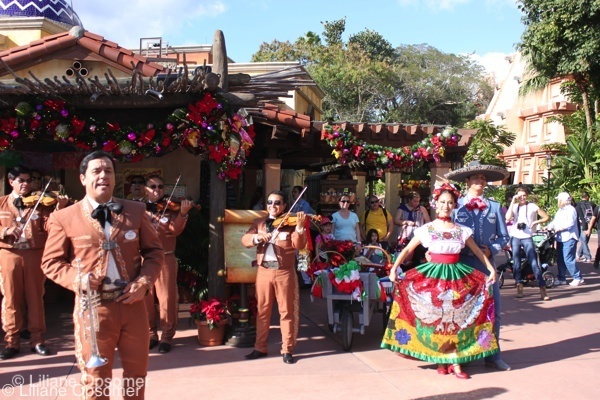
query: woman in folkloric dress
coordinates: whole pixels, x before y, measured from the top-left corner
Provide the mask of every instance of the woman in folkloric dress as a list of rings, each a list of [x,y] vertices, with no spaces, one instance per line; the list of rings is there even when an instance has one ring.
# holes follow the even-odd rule
[[[414,237],[397,258],[390,273],[390,280],[396,282],[390,319],[380,347],[412,357],[438,364],[437,372],[444,375],[452,373],[463,380],[470,376],[461,369],[461,364],[491,355],[499,350],[493,331],[494,315],[494,304],[490,285],[496,280],[496,271],[473,240],[471,229],[452,222],[451,216],[460,194],[453,185],[445,183],[434,191],[433,196],[436,205],[437,219],[417,229]],[[396,271],[406,256],[420,244],[429,249],[431,260],[399,276]],[[467,265],[458,262],[460,250],[466,245],[490,270],[489,277]]]

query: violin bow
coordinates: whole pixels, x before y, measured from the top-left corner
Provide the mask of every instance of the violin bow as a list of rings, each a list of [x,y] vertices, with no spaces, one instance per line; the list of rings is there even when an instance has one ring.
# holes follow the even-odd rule
[[[163,218],[168,208],[169,202],[170,202],[172,198],[176,188],[180,180],[181,176],[181,174],[180,173],[173,188],[166,202],[166,204],[160,217],[158,220],[159,222]]]
[[[289,209],[287,213],[283,216],[282,220],[276,228],[274,232],[274,234],[269,242],[270,243],[274,243],[274,241],[278,235],[279,233],[279,229],[286,220],[291,212],[291,211],[297,203],[302,197],[302,196],[307,189],[306,185],[301,192],[296,200]]]
[[[49,180],[34,206],[31,213],[30,214],[24,225],[23,224],[22,232],[24,232],[36,210],[41,201],[49,186],[52,181],[53,180]]]

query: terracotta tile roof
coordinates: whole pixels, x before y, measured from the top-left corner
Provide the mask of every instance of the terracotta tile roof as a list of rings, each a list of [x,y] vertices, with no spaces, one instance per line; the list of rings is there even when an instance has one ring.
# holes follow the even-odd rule
[[[427,136],[443,131],[447,127],[443,125],[431,125],[388,123],[367,123],[333,122],[339,125],[345,130],[356,133],[361,138],[370,143],[391,146],[400,146],[411,145]],[[265,122],[276,125],[282,125],[299,131],[303,135],[310,131],[321,132],[324,125],[329,123],[322,121],[311,121],[308,115],[284,109],[279,106],[271,104],[266,104],[258,110],[258,114],[252,113],[254,117],[258,116],[264,118]],[[458,147],[468,146],[473,136],[477,133],[477,129],[459,129],[457,133],[461,136]]]
[[[33,62],[37,64],[45,59],[53,59],[59,53],[67,53],[79,49],[96,54],[117,65],[125,71],[137,70],[145,77],[155,76],[166,68],[154,62],[148,62],[146,58],[138,55],[99,35],[84,30],[80,27],[74,27],[70,31],[48,36],[25,45],[13,48],[0,52],[0,57],[11,69],[16,70],[30,66]],[[0,75],[5,75],[7,71],[4,65],[0,65]]]

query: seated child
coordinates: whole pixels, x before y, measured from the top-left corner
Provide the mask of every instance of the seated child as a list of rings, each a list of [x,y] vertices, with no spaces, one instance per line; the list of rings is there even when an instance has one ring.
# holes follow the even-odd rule
[[[371,248],[364,248],[362,254],[374,264],[384,264],[384,255],[382,251],[377,249]],[[366,237],[365,246],[374,246],[382,248],[381,244],[379,240],[379,235],[376,229],[370,229],[367,233]]]

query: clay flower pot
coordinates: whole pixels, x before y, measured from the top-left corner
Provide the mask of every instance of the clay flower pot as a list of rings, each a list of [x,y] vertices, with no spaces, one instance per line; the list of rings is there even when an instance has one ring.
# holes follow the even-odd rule
[[[218,346],[223,344],[227,325],[229,321],[225,320],[222,320],[211,329],[206,321],[195,321],[197,326],[198,332],[198,343],[203,346]]]

